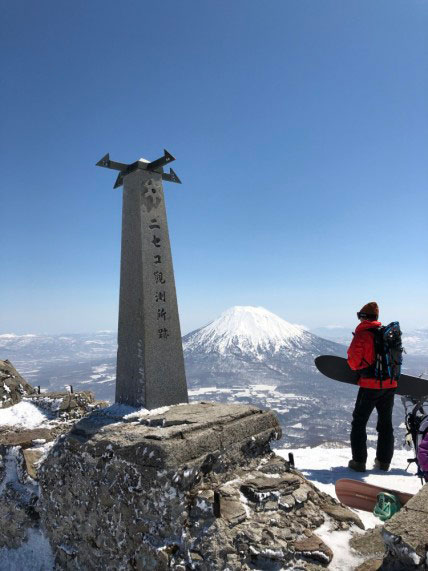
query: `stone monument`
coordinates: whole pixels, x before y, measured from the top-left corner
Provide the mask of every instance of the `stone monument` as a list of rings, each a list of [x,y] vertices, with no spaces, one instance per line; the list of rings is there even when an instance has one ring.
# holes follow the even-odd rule
[[[172,260],[168,230],[162,181],[182,183],[171,168],[169,174],[163,172],[163,167],[175,158],[165,150],[163,157],[151,162],[141,159],[131,164],[119,163],[111,160],[108,153],[96,165],[120,171],[114,189],[124,185],[123,196],[121,261],[116,390],[116,402],[136,407],[151,409],[188,401],[182,344]]]

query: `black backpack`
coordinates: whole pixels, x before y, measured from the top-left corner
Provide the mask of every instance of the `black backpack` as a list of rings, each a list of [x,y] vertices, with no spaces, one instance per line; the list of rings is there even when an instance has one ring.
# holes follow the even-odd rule
[[[401,373],[401,368],[403,360],[403,356],[402,335],[399,322],[391,322],[390,324],[371,329],[374,334],[375,356],[375,361],[371,368],[374,377],[381,382],[389,377],[392,380],[398,381]]]

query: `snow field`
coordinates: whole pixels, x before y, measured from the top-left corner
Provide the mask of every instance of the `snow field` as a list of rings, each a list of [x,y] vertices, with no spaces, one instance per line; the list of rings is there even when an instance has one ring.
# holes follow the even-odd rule
[[[287,459],[289,452],[293,452],[296,468],[319,489],[337,499],[335,492],[335,483],[338,479],[345,478],[357,479],[371,484],[412,494],[418,493],[421,487],[421,482],[414,474],[414,468],[410,467],[406,473],[407,459],[412,457],[412,451],[406,450],[395,450],[389,473],[372,469],[376,453],[375,448],[369,448],[367,465],[368,471],[364,473],[358,473],[351,470],[347,467],[348,463],[352,456],[350,448],[328,448],[319,446],[312,448],[289,449],[285,448],[274,450],[277,454]],[[381,523],[379,519],[371,514],[355,509],[366,528],[372,528]]]
[[[41,409],[30,402],[24,400],[19,403],[8,408],[0,409],[0,427],[12,426],[15,428],[22,428],[31,429],[39,427],[49,422],[51,417],[48,411]]]

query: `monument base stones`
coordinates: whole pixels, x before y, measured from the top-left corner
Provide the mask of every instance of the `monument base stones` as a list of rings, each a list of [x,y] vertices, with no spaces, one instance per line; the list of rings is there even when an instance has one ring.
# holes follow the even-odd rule
[[[196,403],[168,407],[154,412],[134,412],[124,416],[122,407],[116,405],[92,414],[76,424],[73,430],[56,443],[42,467],[40,481],[42,493],[39,507],[43,525],[55,554],[57,567],[61,569],[137,569],[146,571],[167,569],[230,570],[295,568],[313,570],[327,566],[334,554],[314,531],[325,522],[330,521],[333,529],[349,529],[351,525],[363,526],[355,514],[315,488],[270,449],[270,442],[280,436],[281,430],[274,412],[261,410],[249,405]]]

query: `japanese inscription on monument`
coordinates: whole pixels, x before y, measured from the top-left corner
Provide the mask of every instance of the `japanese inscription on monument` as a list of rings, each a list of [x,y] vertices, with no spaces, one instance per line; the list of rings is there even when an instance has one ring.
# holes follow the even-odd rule
[[[107,153],[96,165],[120,171],[115,184],[115,189],[123,184],[122,237],[116,390],[116,402],[150,409],[188,401],[178,309],[162,181],[181,182],[171,168],[169,174],[163,172],[163,166],[175,159],[165,150],[164,157],[152,162],[141,159],[130,165],[111,161]]]

